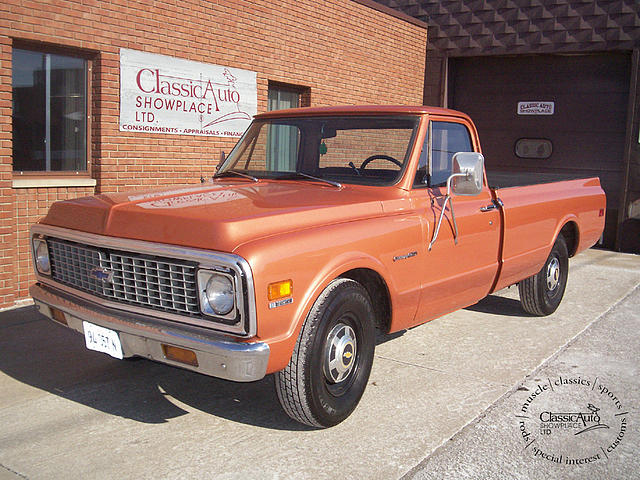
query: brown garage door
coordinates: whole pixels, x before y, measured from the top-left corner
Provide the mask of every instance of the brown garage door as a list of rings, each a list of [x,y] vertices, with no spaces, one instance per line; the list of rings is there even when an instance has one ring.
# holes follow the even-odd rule
[[[488,171],[527,172],[541,173],[541,177],[599,176],[607,197],[607,222],[604,239],[605,246],[613,248],[617,221],[617,212],[623,187],[623,157],[631,56],[622,52],[593,55],[553,55],[498,57],[482,57],[451,59],[449,76],[449,105],[470,114],[478,127]],[[522,102],[544,102],[539,104]]]

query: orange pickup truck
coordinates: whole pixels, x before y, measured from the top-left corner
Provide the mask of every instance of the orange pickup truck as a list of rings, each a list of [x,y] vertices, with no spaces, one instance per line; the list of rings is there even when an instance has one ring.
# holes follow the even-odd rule
[[[605,197],[598,178],[550,182],[521,174],[495,173],[500,190],[487,179],[477,131],[467,115],[453,110],[425,107],[364,106],[284,110],[259,114],[213,177],[199,185],[130,193],[104,194],[56,203],[30,231],[37,282],[29,289],[42,315],[84,334],[87,347],[120,358],[139,356],[221,378],[243,382],[258,380],[273,372],[279,401],[289,416],[310,426],[327,427],[341,422],[355,409],[366,387],[373,361],[377,330],[388,333],[406,329],[474,303],[494,291],[517,283],[523,308],[534,315],[550,315],[559,305],[567,284],[568,258],[597,243],[604,226]]]

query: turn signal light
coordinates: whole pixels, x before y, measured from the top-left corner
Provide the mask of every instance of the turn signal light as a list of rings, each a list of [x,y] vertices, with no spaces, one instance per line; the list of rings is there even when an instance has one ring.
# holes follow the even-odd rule
[[[53,320],[65,325],[68,325],[66,318],[65,313],[53,307],[50,307],[50,309]]]
[[[198,363],[196,355],[193,351],[185,349],[179,347],[162,344],[162,349],[164,354],[167,359],[178,362],[197,367]]]
[[[268,285],[268,300],[272,301],[292,296],[292,280],[287,280],[285,281],[276,282]]]

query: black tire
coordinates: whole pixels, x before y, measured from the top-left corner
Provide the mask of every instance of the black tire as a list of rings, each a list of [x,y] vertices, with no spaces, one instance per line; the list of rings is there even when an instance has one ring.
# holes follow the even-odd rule
[[[285,412],[296,421],[315,427],[329,427],[340,423],[351,414],[359,402],[367,384],[373,361],[375,342],[374,311],[367,291],[355,280],[340,278],[330,283],[315,302],[303,325],[288,366],[277,374],[275,379],[277,395]]]
[[[525,311],[533,315],[542,316],[550,315],[557,309],[563,297],[566,288],[568,275],[568,250],[564,237],[559,235],[542,269],[536,274],[522,281],[518,285],[521,304]]]

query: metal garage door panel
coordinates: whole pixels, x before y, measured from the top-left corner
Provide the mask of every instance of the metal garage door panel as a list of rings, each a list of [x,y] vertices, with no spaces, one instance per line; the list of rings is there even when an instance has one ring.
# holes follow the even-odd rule
[[[521,171],[563,175],[568,177],[581,176],[599,176],[609,199],[605,243],[612,246],[615,236],[615,228],[623,181],[623,164],[630,68],[630,55],[623,53],[608,53],[595,55],[560,55],[463,58],[452,60],[449,76],[449,103],[452,107],[469,113],[478,127],[488,170]],[[551,140],[554,152],[546,159],[519,158],[515,153],[515,143],[522,138],[539,138]],[[524,101],[554,102],[554,115],[517,115],[517,104]]]

